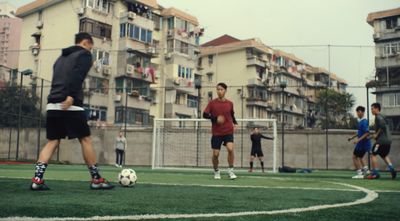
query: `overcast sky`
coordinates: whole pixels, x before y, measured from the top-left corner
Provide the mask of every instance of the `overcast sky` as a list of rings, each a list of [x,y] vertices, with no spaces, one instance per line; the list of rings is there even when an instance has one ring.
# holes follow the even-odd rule
[[[329,70],[328,46],[316,47],[311,45],[332,45],[330,56],[330,70],[349,82],[349,91],[354,94],[357,100],[356,104],[366,105],[366,93],[365,88],[352,88],[356,86],[362,86],[366,84],[366,79],[374,75],[374,45],[372,37],[373,31],[372,27],[366,23],[366,16],[371,12],[400,7],[400,0],[248,0],[244,1],[232,0],[158,0],[159,4],[168,7],[173,6],[196,16],[201,24],[206,30],[203,42],[211,40],[224,34],[228,34],[240,39],[259,38],[266,44],[295,54],[311,65],[324,67]],[[32,0],[12,0],[11,3],[17,6],[32,2]],[[353,47],[337,47],[337,45],[355,46]]]

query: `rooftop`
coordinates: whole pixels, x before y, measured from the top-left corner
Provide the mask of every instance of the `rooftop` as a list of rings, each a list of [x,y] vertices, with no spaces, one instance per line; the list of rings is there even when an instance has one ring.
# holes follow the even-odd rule
[[[232,36],[226,34],[222,36],[208,42],[201,45],[202,47],[217,46],[226,44],[236,42],[242,41]]]
[[[372,27],[374,20],[381,19],[394,16],[400,16],[400,8],[394,8],[396,9],[392,9],[381,11],[369,13],[367,19],[367,23],[371,25]]]
[[[228,35],[225,35],[218,38],[203,45],[202,44],[201,50],[201,54],[203,55],[207,55],[219,53],[225,53],[234,51],[241,50],[248,48],[254,48],[265,53],[272,54],[273,54],[273,49],[269,47],[264,44],[258,39],[253,38],[251,39],[243,40],[239,40],[235,38]],[[205,45],[210,45],[208,46],[203,46]],[[228,43],[223,43],[226,42]]]
[[[197,26],[199,25],[199,23],[196,17],[189,14],[173,7],[169,7],[171,8],[166,8],[161,12],[162,16],[167,17],[177,17],[190,22],[191,23]]]

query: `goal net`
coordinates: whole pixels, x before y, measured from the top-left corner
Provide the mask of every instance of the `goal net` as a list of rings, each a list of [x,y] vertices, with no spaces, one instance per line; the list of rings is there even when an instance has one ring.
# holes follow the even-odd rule
[[[203,169],[212,167],[211,158],[212,154],[211,145],[211,124],[210,120],[202,119],[183,119],[162,118],[154,120],[153,134],[152,169],[184,168]],[[276,138],[272,140],[262,139],[262,148],[264,155],[264,164],[266,169],[276,172],[276,158],[277,130],[277,124],[275,119],[237,119],[238,126],[234,134],[235,168],[248,168],[250,159],[251,147],[251,143],[250,134],[255,127],[258,127],[263,135]],[[226,148],[222,146],[219,159],[220,167],[227,167],[227,153]],[[256,158],[254,162],[256,169],[260,167],[259,162]]]

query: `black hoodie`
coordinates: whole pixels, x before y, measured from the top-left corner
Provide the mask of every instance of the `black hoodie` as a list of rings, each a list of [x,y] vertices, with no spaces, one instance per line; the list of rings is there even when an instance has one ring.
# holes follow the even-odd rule
[[[73,105],[83,107],[83,88],[82,88],[84,80],[92,65],[92,57],[90,52],[82,47],[78,46],[72,46],[62,50],[62,55],[58,58],[53,67],[53,75],[51,88],[50,93],[48,97],[48,103],[59,103],[64,102],[67,96],[71,96],[74,100]]]

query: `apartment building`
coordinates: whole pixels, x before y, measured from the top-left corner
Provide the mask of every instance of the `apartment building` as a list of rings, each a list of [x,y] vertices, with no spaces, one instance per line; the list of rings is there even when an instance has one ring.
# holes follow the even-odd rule
[[[15,79],[16,76],[12,76],[11,70],[18,68],[18,60],[20,39],[20,35],[22,22],[21,19],[15,17],[15,12],[16,8],[12,5],[6,2],[0,2],[0,85],[4,84],[11,79]]]
[[[376,73],[375,74],[375,81],[370,82],[367,86],[375,88],[374,95],[375,93],[377,102],[382,103],[382,113],[388,118],[386,118],[391,128],[395,130],[400,130],[400,8],[370,13],[367,18],[367,23],[372,26],[374,30],[373,39],[376,45],[375,60]]]
[[[90,33],[94,38],[95,45],[92,52],[94,62],[85,83],[85,95],[84,104],[88,117],[97,126],[122,126],[126,124],[130,127],[151,125],[153,117],[176,117],[181,114],[187,117],[196,117],[196,109],[191,101],[196,100],[193,83],[195,75],[196,53],[200,36],[204,30],[199,28],[197,18],[174,8],[165,8],[158,4],[156,0],[49,0],[45,1],[37,0],[18,9],[17,15],[23,19],[23,31],[21,39],[21,48],[26,50],[20,53],[20,69],[32,68],[34,72],[31,83],[34,87],[36,77],[51,80],[52,66],[55,60],[61,54],[59,49],[73,45],[74,34],[81,31]],[[49,94],[46,88],[44,95]],[[63,12],[62,16],[58,15]]]
[[[203,98],[202,107],[204,108],[208,101],[215,98],[215,85],[219,82],[227,82],[229,86],[227,97],[234,102],[236,115],[241,118],[274,118],[281,121],[282,105],[283,101],[284,119],[285,125],[289,128],[295,128],[314,127],[317,119],[315,105],[317,94],[329,85],[337,91],[345,92],[347,83],[333,74],[320,68],[313,67],[294,55],[267,46],[257,39],[240,40],[227,34],[202,45],[200,58],[198,62],[198,69],[202,73],[204,86],[201,94]],[[286,84],[284,90],[280,87],[282,83]]]

